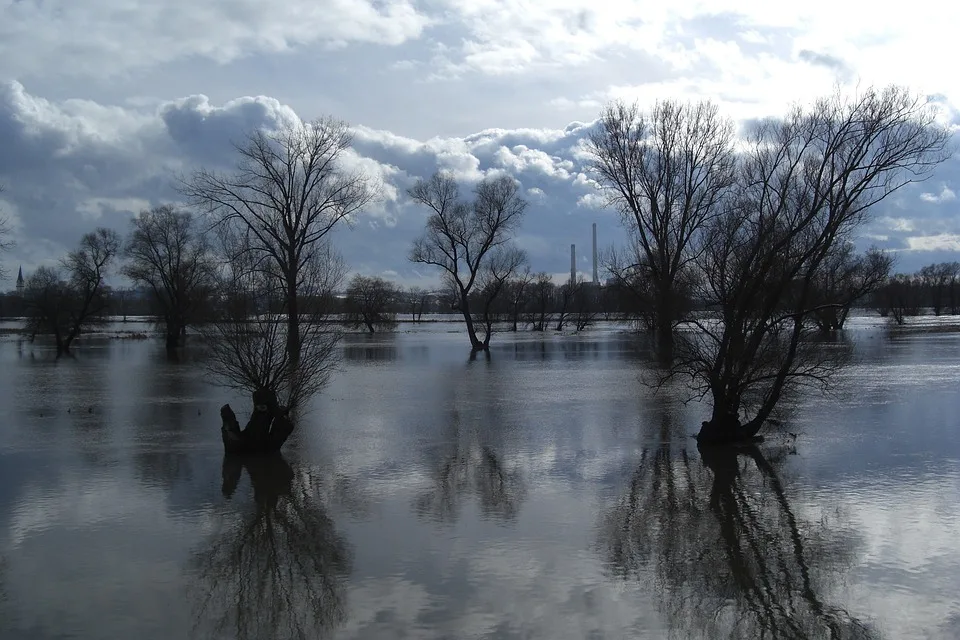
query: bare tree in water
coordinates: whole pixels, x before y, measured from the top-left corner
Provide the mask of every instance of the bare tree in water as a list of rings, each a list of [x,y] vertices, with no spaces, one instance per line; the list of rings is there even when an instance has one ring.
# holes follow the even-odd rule
[[[862,254],[855,254],[853,243],[848,242],[834,248],[825,259],[824,266],[812,284],[811,300],[814,307],[813,320],[822,334],[828,334],[842,329],[853,304],[879,290],[888,279],[894,260],[894,255],[873,248]]]
[[[510,302],[509,283],[520,270],[521,266],[526,262],[526,253],[514,246],[507,246],[496,249],[482,267],[477,282],[474,305],[478,322],[484,332],[485,337],[484,342],[488,344],[496,321],[501,316],[509,316],[509,306]],[[506,313],[497,313],[502,310]]]
[[[58,354],[69,352],[75,340],[89,327],[103,321],[103,315],[108,305],[106,278],[120,248],[120,239],[117,233],[111,229],[99,228],[82,237],[78,248],[71,252],[62,260],[59,268],[49,267],[39,267],[25,282],[24,305],[27,317],[26,330],[32,339],[39,334],[53,335]]]
[[[486,276],[490,276],[492,265],[496,266],[497,274],[502,275],[499,267],[511,262],[510,242],[528,204],[520,197],[518,183],[508,176],[488,177],[478,183],[474,190],[474,201],[470,203],[462,201],[456,180],[449,174],[438,172],[428,179],[421,179],[409,192],[411,199],[431,210],[424,235],[415,240],[410,255],[410,261],[440,267],[447,285],[455,295],[455,302],[464,319],[472,349],[476,351],[489,349],[491,334],[490,326],[481,318],[476,320],[471,309],[471,298]],[[481,339],[475,326],[482,322],[485,330]],[[509,279],[513,274],[509,272],[503,280]]]
[[[411,321],[415,323],[421,322],[423,314],[430,304],[431,292],[421,287],[413,286],[402,295],[406,300],[408,309],[411,315]]]
[[[270,276],[275,283],[270,292],[278,294],[284,315],[287,361],[293,367],[303,356],[303,345],[311,329],[305,325],[304,297],[314,295],[303,288],[312,284],[316,271],[328,269],[318,264],[329,256],[328,235],[340,223],[359,213],[377,197],[378,189],[369,177],[344,165],[344,158],[353,141],[347,123],[331,118],[322,118],[309,123],[295,123],[275,132],[254,131],[236,149],[239,159],[235,171],[225,174],[207,170],[199,170],[181,183],[181,191],[209,215],[214,225],[243,239],[236,246],[251,254],[256,269]]]
[[[539,272],[527,287],[527,301],[525,305],[532,330],[537,331],[545,331],[554,316],[552,312],[556,295],[557,288],[549,274],[545,272]]]
[[[395,307],[399,299],[399,292],[396,286],[385,279],[375,276],[355,275],[350,281],[346,291],[344,320],[347,325],[355,328],[363,326],[372,334],[379,330],[388,330],[394,328],[396,324],[396,316]]]
[[[163,205],[142,212],[131,221],[133,228],[124,247],[124,256],[127,260],[122,272],[136,284],[148,288],[163,319],[167,350],[182,346],[188,324],[194,322],[209,297],[213,285],[214,269],[211,258],[211,245],[190,212],[178,210],[168,205]]]
[[[10,223],[1,210],[0,213],[0,253],[6,252],[14,246],[14,242],[10,238],[11,232]],[[3,266],[0,262],[0,280],[5,279],[8,275]],[[4,189],[2,185],[0,185],[0,193],[3,193]]]
[[[507,313],[510,324],[511,331],[518,331],[521,315],[524,309],[524,305],[527,300],[529,289],[536,276],[531,271],[528,265],[514,277],[507,282],[505,293],[508,311]]]
[[[222,238],[229,258],[219,276],[217,316],[200,330],[210,348],[208,367],[226,386],[250,392],[265,389],[273,393],[288,410],[294,410],[324,386],[339,363],[338,343],[343,332],[333,319],[334,293],[342,282],[345,270],[341,257],[325,242],[311,248],[311,261],[301,263],[297,278],[299,318],[298,323],[298,356],[295,360],[290,352],[285,311],[286,284],[271,271],[262,268],[256,252],[244,250],[242,245],[247,242],[247,236],[227,234]]]
[[[662,350],[668,353],[672,349],[674,328],[683,316],[683,297],[678,289],[699,254],[697,238],[706,224],[718,213],[725,194],[734,182],[733,123],[720,116],[716,106],[708,102],[685,104],[669,101],[658,103],[649,114],[641,112],[637,106],[614,102],[601,113],[599,129],[588,139],[595,174],[609,195],[609,203],[621,212],[632,246],[635,261],[619,266],[635,285],[642,280],[645,306],[652,310],[652,324]]]
[[[947,156],[948,131],[937,124],[927,103],[900,88],[870,89],[849,99],[839,94],[819,101],[810,108],[795,107],[784,119],[761,122],[752,133],[739,164],[737,184],[725,202],[722,214],[711,220],[697,248],[700,286],[697,295],[714,313],[714,320],[695,319],[699,331],[685,334],[675,371],[692,381],[697,393],[712,398],[713,411],[698,435],[702,443],[755,437],[789,388],[807,384],[823,389],[837,366],[830,350],[818,349],[808,340],[816,313],[825,306],[815,293],[832,256],[867,218],[874,206],[907,184],[926,177]]]

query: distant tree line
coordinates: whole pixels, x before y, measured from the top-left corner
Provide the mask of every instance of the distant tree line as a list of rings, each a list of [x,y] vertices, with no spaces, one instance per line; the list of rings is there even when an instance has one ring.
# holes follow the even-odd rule
[[[891,317],[896,324],[904,325],[907,317],[924,315],[927,311],[936,317],[944,314],[960,315],[960,262],[942,262],[925,266],[913,274],[898,273],[885,281],[872,295],[872,305],[882,317]]]

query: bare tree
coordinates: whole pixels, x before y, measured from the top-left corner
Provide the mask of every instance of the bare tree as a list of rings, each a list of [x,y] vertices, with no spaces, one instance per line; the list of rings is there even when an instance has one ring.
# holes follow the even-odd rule
[[[919,275],[920,279],[929,292],[929,299],[931,308],[937,317],[941,314],[949,299],[949,294],[953,293],[952,286],[960,272],[960,263],[954,262],[945,262],[926,266],[921,269]],[[954,294],[954,303],[950,306],[956,306]]]
[[[506,283],[506,290],[504,294],[507,299],[509,308],[508,314],[512,331],[517,332],[524,303],[528,293],[529,288],[535,277],[527,265],[520,273]]]
[[[676,370],[692,379],[698,394],[712,397],[714,412],[698,433],[702,443],[755,437],[783,395],[800,384],[824,388],[836,366],[835,350],[818,348],[808,340],[812,318],[821,305],[814,293],[832,252],[848,240],[876,204],[909,183],[925,177],[947,156],[948,131],[937,125],[927,104],[899,87],[868,91],[848,99],[840,95],[818,101],[811,109],[795,108],[784,120],[762,122],[749,139],[749,147],[740,164],[738,185],[724,206],[723,215],[713,220],[699,247],[702,285],[699,295],[719,316],[714,320],[695,320],[701,331],[689,334]]]
[[[636,262],[628,266],[633,276],[649,283],[655,331],[662,349],[669,353],[673,343],[673,329],[682,317],[682,297],[678,295],[677,286],[698,256],[697,235],[718,212],[725,193],[734,182],[733,123],[719,115],[717,107],[711,103],[685,104],[668,101],[656,104],[649,114],[641,113],[637,106],[617,102],[607,107],[601,115],[599,129],[589,137],[589,148],[593,155],[593,170],[609,195],[608,202],[620,211],[635,249]]]
[[[812,282],[811,303],[814,308],[812,318],[822,333],[828,334],[842,329],[853,304],[876,291],[888,280],[894,260],[893,255],[873,248],[861,255],[855,254],[853,243],[847,242],[833,248],[825,258],[823,266]]]
[[[878,292],[878,296],[881,301],[881,309],[890,313],[896,325],[904,325],[907,317],[921,316],[921,305],[920,286],[915,277],[905,274],[896,274],[888,280]]]
[[[285,316],[286,284],[272,272],[261,270],[258,253],[242,248],[249,236],[226,234],[224,254],[230,256],[219,276],[217,295],[219,307],[213,321],[202,325],[200,329],[211,351],[206,365],[226,386],[254,393],[263,389],[272,393],[282,401],[282,414],[299,408],[305,400],[323,387],[339,363],[337,347],[342,332],[331,318],[334,308],[333,292],[341,285],[345,269],[339,256],[325,241],[311,248],[311,260],[302,264],[298,276],[300,320],[297,358],[291,354],[287,337],[289,325]]]
[[[167,350],[182,346],[188,324],[194,321],[205,300],[209,297],[213,282],[213,269],[209,244],[204,233],[197,228],[195,219],[188,211],[180,211],[169,205],[162,205],[149,210],[145,210],[131,220],[133,229],[126,243],[124,254],[127,260],[122,272],[135,284],[149,289],[164,323]]]
[[[371,334],[378,330],[388,330],[396,326],[396,314],[393,309],[398,297],[397,287],[383,278],[356,275],[351,279],[346,292],[345,309],[345,322],[350,326],[356,327],[365,326]]]
[[[430,292],[423,288],[414,286],[409,289],[406,293],[406,297],[411,316],[411,320],[416,323],[421,321],[422,315],[428,306],[430,298]]]
[[[322,118],[309,123],[298,123],[272,133],[259,130],[248,135],[245,143],[235,146],[240,159],[234,172],[225,174],[201,169],[180,183],[182,192],[212,217],[213,223],[243,236],[242,250],[253,254],[256,269],[270,275],[278,284],[286,323],[285,337],[288,362],[294,368],[300,357],[305,334],[312,330],[303,326],[305,288],[311,284],[309,272],[329,254],[325,241],[337,224],[360,212],[377,197],[377,190],[367,175],[344,167],[344,156],[353,141],[347,124],[331,118]]]
[[[482,267],[477,286],[476,305],[479,309],[476,319],[483,328],[485,335],[484,343],[488,344],[498,315],[508,315],[510,302],[507,292],[507,285],[520,268],[526,261],[525,252],[515,246],[507,245],[496,248]],[[504,310],[504,314],[497,313]]]
[[[569,281],[556,288],[556,318],[557,322],[555,326],[555,331],[562,331],[567,319],[567,316],[578,288],[578,282]]]
[[[556,293],[556,287],[548,273],[539,272],[528,288],[528,297],[527,310],[532,331],[544,331],[546,327],[552,320],[552,310]]]
[[[11,232],[10,223],[0,210],[0,252],[4,252],[9,250],[14,246],[14,242],[10,238]],[[8,275],[1,262],[0,264],[0,280],[6,279],[7,275]],[[4,189],[2,185],[0,185],[0,193],[3,193]]]
[[[588,326],[594,322],[599,308],[599,289],[592,283],[585,282],[581,276],[575,287],[571,310],[576,332],[584,331]]]
[[[428,179],[421,179],[409,192],[410,197],[416,202],[429,208],[432,212],[427,221],[425,234],[415,241],[410,254],[411,261],[436,266],[443,270],[447,284],[455,293],[457,306],[464,318],[473,351],[488,350],[491,333],[488,326],[482,339],[478,336],[471,310],[471,295],[485,273],[490,274],[489,264],[500,249],[510,243],[512,233],[518,226],[528,203],[519,196],[519,188],[516,182],[508,176],[488,177],[476,185],[474,201],[469,204],[461,200],[456,180],[448,174],[439,172]]]
[[[98,228],[82,237],[79,247],[67,255],[61,262],[61,269],[46,267],[38,268],[25,283],[24,305],[27,312],[27,322],[26,329],[32,339],[39,334],[48,334],[54,337],[58,355],[69,351],[73,343],[87,327],[101,319],[107,305],[107,289],[105,282],[110,266],[120,249],[120,236],[112,229]]]

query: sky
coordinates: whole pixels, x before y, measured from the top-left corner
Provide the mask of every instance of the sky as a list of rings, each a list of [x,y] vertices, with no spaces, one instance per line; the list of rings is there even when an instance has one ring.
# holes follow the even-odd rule
[[[349,160],[383,182],[382,200],[333,236],[352,273],[384,276],[406,286],[432,286],[439,278],[434,271],[406,260],[412,240],[421,232],[428,213],[408,201],[407,188],[440,168],[453,172],[466,188],[492,171],[516,176],[530,205],[517,237],[535,271],[569,274],[569,245],[577,244],[578,270],[590,279],[591,223],[597,223],[600,249],[625,242],[618,214],[608,209],[589,174],[582,143],[605,103],[619,98],[649,106],[659,99],[712,100],[737,121],[782,114],[794,102],[807,103],[835,89],[899,83],[935,101],[954,130],[960,129],[960,77],[950,65],[960,6],[943,3],[922,11],[878,11],[872,2],[811,0],[778,4],[763,0],[676,0],[671,3],[556,0],[261,0],[0,0],[0,186],[0,209],[9,221],[17,246],[0,256],[9,276],[0,289],[11,288],[19,265],[25,272],[55,262],[96,226],[110,226],[125,234],[138,210],[180,199],[172,186],[174,176],[198,167],[228,168],[234,160],[231,144],[253,129],[330,115],[349,122],[355,134]],[[879,206],[857,242],[898,252],[897,270],[908,272],[935,261],[960,260],[960,157],[953,157],[923,184],[913,184]]]

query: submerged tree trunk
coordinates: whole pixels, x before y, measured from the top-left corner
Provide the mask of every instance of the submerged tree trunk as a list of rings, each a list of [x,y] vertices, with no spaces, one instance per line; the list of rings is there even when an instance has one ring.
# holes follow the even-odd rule
[[[738,403],[727,397],[722,393],[714,391],[714,405],[711,420],[702,422],[701,428],[696,437],[699,445],[712,445],[751,441],[756,439],[765,418],[766,413],[744,424],[740,422]]]
[[[228,403],[221,408],[222,427],[221,432],[225,453],[249,453],[264,454],[277,452],[292,432],[294,427],[286,408],[279,405],[275,393],[264,388],[253,392],[254,410],[245,428],[241,430],[235,414]]]
[[[182,325],[175,320],[168,320],[165,343],[166,349],[169,351],[175,350],[183,344],[182,340],[185,334],[185,326]]]
[[[473,318],[470,311],[469,302],[466,295],[461,294],[460,308],[465,321],[471,345],[473,351],[484,350],[488,349],[488,344],[481,342],[477,336]]]

